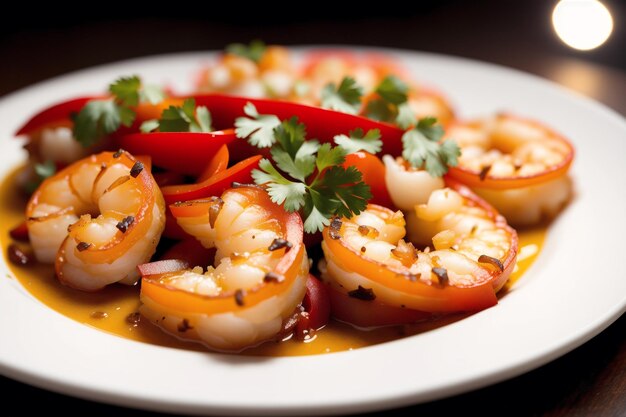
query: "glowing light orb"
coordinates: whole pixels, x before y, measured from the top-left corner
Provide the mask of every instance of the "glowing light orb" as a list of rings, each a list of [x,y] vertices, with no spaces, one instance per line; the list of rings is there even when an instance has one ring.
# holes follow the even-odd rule
[[[597,48],[607,40],[613,29],[613,20],[610,12],[600,1],[594,0],[561,0],[555,7],[552,16],[552,22],[555,30],[560,39],[566,44],[574,49],[583,50],[589,50]]]

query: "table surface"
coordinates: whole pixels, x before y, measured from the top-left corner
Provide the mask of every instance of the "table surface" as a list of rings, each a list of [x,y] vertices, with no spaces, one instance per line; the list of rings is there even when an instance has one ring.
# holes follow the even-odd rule
[[[346,43],[369,44],[427,50],[467,56],[506,65],[545,77],[607,105],[626,116],[626,73],[621,70],[589,62],[564,52],[556,54],[548,50],[534,47],[533,42],[511,36],[499,46],[486,48],[466,45],[479,45],[483,35],[472,34],[460,47],[458,40],[433,40],[434,44],[423,44],[411,39],[393,42],[382,42],[366,34],[360,40],[350,35],[364,22],[304,22],[290,29],[289,37],[279,34],[281,28],[265,27],[256,31],[247,27],[229,24],[210,29],[199,23],[150,19],[137,22],[108,22],[58,29],[19,32],[6,35],[0,44],[0,56],[12,56],[11,65],[0,65],[0,95],[40,80],[71,70],[139,55],[195,49],[217,49],[232,40],[249,39],[260,36],[272,43],[336,43],[337,38]],[[411,407],[405,411],[422,415],[452,415],[474,411],[483,415],[498,414],[506,410],[506,415],[535,416],[551,416],[626,415],[626,314],[606,330],[579,348],[540,368],[513,379],[473,392],[442,400]],[[39,389],[0,377],[0,392],[11,392],[13,397],[29,399],[20,405],[23,414],[29,415],[41,410],[67,410],[89,416],[120,415],[152,416],[157,414],[79,400]],[[367,22],[382,25],[399,34],[416,23],[424,23],[422,17],[396,18],[385,17],[380,20],[371,19]],[[187,42],[183,48],[167,41],[161,30],[164,26]],[[471,20],[473,10],[458,8],[448,11],[448,18],[454,19],[456,13]],[[138,36],[132,47],[112,48],[111,44],[120,45],[125,36]],[[430,12],[428,25],[436,25],[441,11]],[[51,42],[64,46],[52,53],[46,46]],[[320,32],[333,33],[334,37],[313,37]],[[516,52],[512,54],[506,42],[515,42]],[[153,48],[154,39],[163,42],[158,49]],[[201,44],[198,40],[201,36],[211,40]],[[138,23],[142,29],[140,36],[136,30]]]

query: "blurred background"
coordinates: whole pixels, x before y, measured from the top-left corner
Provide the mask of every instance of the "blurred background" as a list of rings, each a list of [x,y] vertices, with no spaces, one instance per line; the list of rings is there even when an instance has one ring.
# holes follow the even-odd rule
[[[77,6],[52,2],[47,5],[11,4],[11,12],[5,11],[0,31],[0,96],[45,79],[71,71],[124,59],[164,53],[223,49],[228,43],[260,39],[271,44],[296,45],[324,44],[333,45],[345,44],[390,47],[455,55],[496,63],[540,75],[602,102],[626,116],[626,0],[602,0],[613,19],[612,33],[600,47],[586,51],[573,49],[561,40],[555,31],[552,16],[557,0],[415,0],[409,6],[394,2],[381,2],[374,7],[295,3],[289,8],[275,6],[270,2],[249,6],[236,2],[205,2],[202,7],[181,2],[146,7],[92,2]],[[516,415],[548,416],[623,415],[626,407],[626,315],[596,338],[558,360],[535,371],[490,388],[414,408],[429,415],[454,415],[459,410],[483,409],[485,403]],[[47,408],[81,411],[90,415],[152,415],[72,399],[33,388],[0,377],[1,391],[18,391],[31,401],[23,405],[24,411]],[[587,41],[610,25],[592,13],[584,13],[581,20],[568,20],[565,12],[561,29],[570,42]],[[514,411],[511,407],[511,393],[525,393],[517,398]],[[91,13],[80,18],[73,17],[88,8]],[[586,0],[568,0],[570,4]]]
[[[381,4],[374,8],[322,3],[308,4],[298,3],[289,8],[278,7],[265,2],[254,6],[208,2],[202,6],[173,4],[140,8],[136,5],[94,4],[92,13],[81,18],[72,17],[83,10],[77,7],[62,6],[52,2],[46,6],[16,5],[23,13],[18,10],[0,26],[0,54],[4,59],[0,82],[0,96],[37,81],[78,69],[127,58],[173,52],[222,49],[228,43],[261,39],[268,43],[292,45],[301,44],[347,44],[392,47],[451,54],[483,60],[517,68],[550,78],[588,95],[595,96],[598,88],[607,88],[594,81],[594,77],[612,77],[616,71],[626,71],[626,26],[622,23],[626,15],[626,2],[621,0],[604,0],[614,22],[613,32],[603,45],[591,51],[578,51],[564,44],[556,34],[552,22],[552,13],[558,1],[538,0],[513,1],[509,0],[420,0],[412,2],[410,7],[397,3]],[[582,36],[598,25],[591,14],[586,13],[582,21],[570,23],[570,29]],[[623,101],[616,93],[626,91],[626,86],[615,77],[618,84],[608,90],[609,103],[616,107]]]

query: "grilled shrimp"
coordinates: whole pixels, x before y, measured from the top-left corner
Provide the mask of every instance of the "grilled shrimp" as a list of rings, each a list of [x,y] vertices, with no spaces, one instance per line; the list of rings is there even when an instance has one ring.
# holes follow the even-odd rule
[[[357,299],[385,306],[433,313],[478,310],[494,305],[497,301],[496,292],[502,288],[513,269],[517,250],[517,235],[494,210],[458,183],[449,183],[448,187],[433,191],[425,204],[417,204],[413,210],[406,213],[409,218],[409,239],[405,240],[406,229],[405,214],[379,206],[369,205],[365,211],[349,219],[335,219],[324,231],[323,247],[326,263],[324,278],[335,289]]]
[[[187,201],[171,206],[173,214],[182,228],[201,242],[204,247],[216,247],[215,267],[209,266],[205,272],[202,267],[144,276],[141,290],[142,314],[164,330],[181,338],[199,341],[211,348],[223,351],[238,351],[277,337],[304,297],[309,264],[304,245],[302,223],[298,213],[289,214],[271,201],[266,191],[256,186],[243,186],[225,191],[220,198]]]
[[[94,291],[116,282],[133,285],[138,279],[136,266],[149,260],[154,252],[164,227],[165,218],[163,197],[152,176],[144,166],[126,151],[106,152],[88,157],[72,164],[44,181],[31,197],[26,209],[27,224],[31,243],[38,261],[45,263],[55,263],[57,277],[64,284],[84,291]]]
[[[570,198],[572,191],[571,182],[567,175],[574,153],[573,148],[569,142],[552,130],[536,122],[505,114],[500,114],[492,118],[464,123],[454,123],[445,134],[457,141],[462,150],[458,166],[450,169],[450,176],[466,184],[496,208],[512,224],[521,226],[535,224],[546,218],[554,217]]]

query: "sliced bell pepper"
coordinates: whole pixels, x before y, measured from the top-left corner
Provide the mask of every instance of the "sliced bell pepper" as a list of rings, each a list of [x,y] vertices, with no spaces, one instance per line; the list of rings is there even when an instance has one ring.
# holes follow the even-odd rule
[[[233,129],[227,130],[207,133],[174,132],[135,133],[121,136],[118,142],[120,147],[132,153],[150,155],[155,165],[181,173],[198,176],[207,168],[207,163],[223,145],[228,144],[237,139]]]

